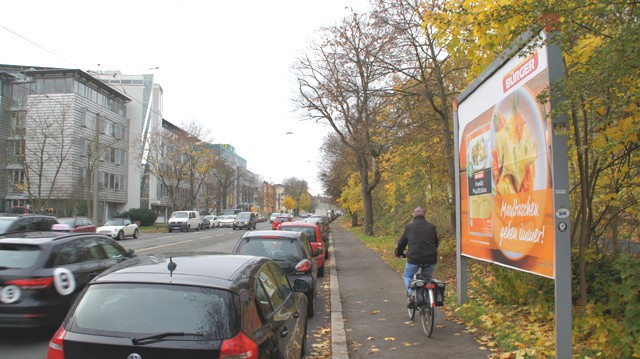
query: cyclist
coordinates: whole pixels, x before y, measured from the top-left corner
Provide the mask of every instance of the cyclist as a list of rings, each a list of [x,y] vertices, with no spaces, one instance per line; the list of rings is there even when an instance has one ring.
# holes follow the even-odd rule
[[[438,257],[437,250],[439,242],[435,225],[429,222],[425,218],[425,210],[420,207],[416,207],[413,212],[413,219],[411,223],[407,224],[395,250],[395,256],[398,257],[404,256],[404,250],[408,246],[407,255],[406,253],[407,260],[403,276],[404,282],[409,295],[410,293],[409,284],[421,265],[424,266],[424,273],[428,278],[432,277]],[[408,299],[408,308],[413,307],[412,299]]]

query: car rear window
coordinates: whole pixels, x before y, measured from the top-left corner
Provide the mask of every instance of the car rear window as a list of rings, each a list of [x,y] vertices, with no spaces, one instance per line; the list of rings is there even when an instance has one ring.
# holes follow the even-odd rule
[[[305,233],[310,242],[315,242],[316,240],[316,229],[312,227],[305,227],[299,226],[301,227],[291,226],[281,226],[280,229],[286,231],[292,231]]]
[[[252,238],[248,241],[241,241],[236,251],[239,253],[244,254],[267,257],[276,260],[290,261],[293,260],[299,260],[303,257],[300,251],[300,247],[296,241],[292,241],[288,238],[283,239],[263,238]]]
[[[29,268],[35,264],[41,252],[41,248],[35,245],[6,243],[0,243],[0,267],[12,268],[13,269]]]
[[[167,332],[202,333],[203,337],[196,337],[192,340],[215,340],[233,337],[240,329],[240,317],[234,294],[225,290],[193,286],[119,283],[91,285],[76,305],[70,331],[86,334],[116,336],[127,336]],[[190,340],[184,337],[179,340]]]

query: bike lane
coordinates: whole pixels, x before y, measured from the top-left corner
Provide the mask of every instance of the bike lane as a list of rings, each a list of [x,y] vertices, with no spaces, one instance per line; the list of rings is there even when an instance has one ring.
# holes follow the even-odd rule
[[[464,326],[448,319],[440,308],[436,308],[436,318],[434,331],[431,338],[426,337],[422,329],[417,312],[413,324],[409,319],[406,307],[406,292],[401,274],[388,267],[382,260],[378,254],[367,248],[354,234],[334,223],[331,227],[332,235],[331,285],[332,335],[332,355],[334,359],[419,357],[432,358],[487,358],[491,352],[487,350],[482,350],[472,335],[465,332]],[[446,283],[449,288],[456,284]]]

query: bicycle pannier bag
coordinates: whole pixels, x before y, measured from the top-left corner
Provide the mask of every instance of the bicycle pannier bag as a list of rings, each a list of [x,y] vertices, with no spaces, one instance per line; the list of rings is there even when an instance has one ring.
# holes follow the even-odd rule
[[[432,279],[432,282],[435,286],[434,294],[435,298],[435,305],[438,306],[442,306],[444,305],[445,297],[445,283],[436,279]]]

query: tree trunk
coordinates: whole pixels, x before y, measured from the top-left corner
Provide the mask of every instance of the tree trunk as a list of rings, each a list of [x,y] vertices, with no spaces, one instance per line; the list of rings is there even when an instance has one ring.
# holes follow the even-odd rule
[[[358,215],[356,211],[353,211],[349,210],[349,212],[351,219],[351,226],[353,227],[357,227],[358,225]]]

